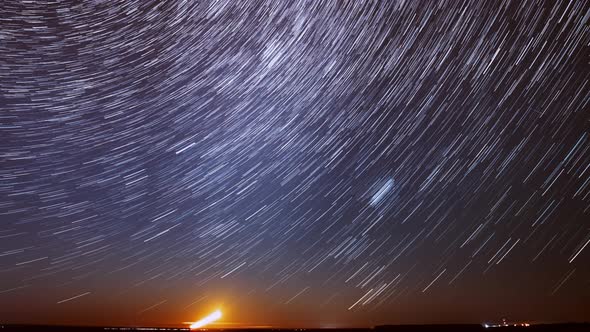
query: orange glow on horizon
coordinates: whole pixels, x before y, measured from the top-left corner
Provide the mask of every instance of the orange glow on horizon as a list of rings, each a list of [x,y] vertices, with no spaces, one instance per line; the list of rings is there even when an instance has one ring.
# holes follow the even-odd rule
[[[201,328],[212,323],[216,321],[222,317],[222,314],[220,310],[217,310],[200,320],[191,324],[189,329],[196,329]]]

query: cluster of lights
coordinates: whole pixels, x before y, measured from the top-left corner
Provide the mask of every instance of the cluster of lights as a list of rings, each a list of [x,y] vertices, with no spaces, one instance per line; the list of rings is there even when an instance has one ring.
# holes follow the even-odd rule
[[[530,323],[521,323],[509,324],[505,323],[501,324],[489,324],[485,323],[482,325],[486,328],[505,327],[530,327]]]

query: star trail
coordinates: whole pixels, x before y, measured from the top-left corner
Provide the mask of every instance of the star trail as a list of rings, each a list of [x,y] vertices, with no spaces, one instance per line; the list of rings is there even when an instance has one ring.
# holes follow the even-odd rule
[[[288,326],[368,326],[386,323],[478,322],[506,317],[534,321],[581,321],[590,319],[590,9],[589,1],[229,1],[165,0],[24,1],[2,0],[0,10],[0,321],[18,322],[117,324],[163,323],[172,324],[195,320],[220,307],[226,324]]]

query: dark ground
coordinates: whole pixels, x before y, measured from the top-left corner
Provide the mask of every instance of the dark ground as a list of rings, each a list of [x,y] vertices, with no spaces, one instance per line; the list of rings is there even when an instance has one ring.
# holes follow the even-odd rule
[[[525,332],[590,332],[590,323],[582,324],[562,324],[536,325],[528,327],[505,327],[485,328],[480,325],[398,325],[378,326],[374,328],[360,329],[224,329],[204,329],[200,331],[228,331],[236,332],[241,331],[248,332],[261,331],[300,332],[317,332],[336,331],[359,332],[452,332],[490,331],[495,332],[510,332],[514,331]],[[191,331],[186,328],[177,328],[157,327],[149,328],[143,327],[139,328],[135,327],[120,328],[114,327],[90,327],[68,326],[15,325],[0,325],[0,332],[16,331],[23,332],[41,332],[45,331],[50,332],[86,332],[109,331]]]

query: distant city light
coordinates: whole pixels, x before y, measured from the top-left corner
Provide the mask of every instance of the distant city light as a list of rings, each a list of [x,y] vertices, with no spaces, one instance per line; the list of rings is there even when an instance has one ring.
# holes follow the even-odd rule
[[[509,323],[504,319],[503,319],[501,324],[492,324],[484,323],[481,325],[485,328],[491,328],[510,327],[529,327],[532,325],[529,323]]]

